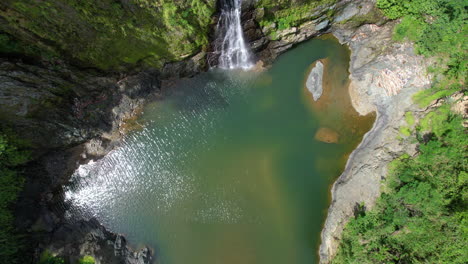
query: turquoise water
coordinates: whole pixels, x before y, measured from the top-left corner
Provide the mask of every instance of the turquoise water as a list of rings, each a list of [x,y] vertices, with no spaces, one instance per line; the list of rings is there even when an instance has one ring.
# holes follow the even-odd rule
[[[94,216],[113,231],[125,234],[130,242],[146,244],[154,248],[158,263],[165,264],[245,264],[316,263],[320,232],[326,215],[329,187],[342,170],[347,156],[358,143],[374,121],[372,117],[360,117],[351,109],[347,88],[348,51],[331,38],[311,40],[282,55],[269,70],[260,73],[211,71],[193,78],[166,84],[163,99],[149,104],[140,119],[135,123],[137,128],[126,136],[121,146],[99,161],[79,168],[74,178],[79,184],[78,188],[66,194],[73,202],[75,211],[88,216]],[[323,97],[315,104],[304,86],[310,65],[320,58],[327,58]],[[315,133],[323,126],[339,134],[338,143],[330,144],[315,140]]]

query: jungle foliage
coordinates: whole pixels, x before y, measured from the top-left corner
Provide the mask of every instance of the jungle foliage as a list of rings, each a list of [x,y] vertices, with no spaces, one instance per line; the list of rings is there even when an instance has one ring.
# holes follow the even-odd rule
[[[418,143],[418,154],[413,157],[404,155],[391,163],[381,196],[372,210],[358,214],[346,225],[338,251],[333,263],[465,263],[468,258],[468,172],[468,142],[467,131],[462,125],[462,117],[451,112],[449,102],[416,121],[411,113],[406,113],[405,118],[410,127],[403,127],[401,132],[406,136],[413,134]],[[394,19],[401,18],[401,22],[395,29],[394,36],[395,40],[410,40],[414,42],[418,53],[432,57],[438,64],[430,70],[437,78],[433,87],[416,95],[414,99],[422,107],[439,98],[447,96],[458,90],[464,90],[467,71],[467,44],[465,40],[467,33],[467,2],[455,0],[378,0],[377,5],[387,17]],[[414,123],[415,131],[410,130]]]
[[[339,251],[333,263],[465,263],[468,252],[468,214],[467,210],[468,194],[468,165],[466,161],[468,154],[468,139],[465,128],[460,125],[462,118],[451,113],[448,104],[436,111],[434,115],[428,115],[416,128],[416,136],[419,142],[419,154],[415,157],[404,155],[391,163],[384,190],[373,209],[355,217],[347,225],[343,233]]]

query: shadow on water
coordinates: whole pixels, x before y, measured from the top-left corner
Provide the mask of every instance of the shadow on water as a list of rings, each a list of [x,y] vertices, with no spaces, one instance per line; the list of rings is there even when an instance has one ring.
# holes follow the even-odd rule
[[[347,91],[349,52],[335,40],[328,37],[309,41],[282,55],[269,70],[261,73],[211,71],[191,79],[181,80],[168,90],[164,100],[148,104],[140,121],[146,128],[129,133],[120,147],[99,161],[79,168],[74,177],[80,185],[67,192],[67,197],[73,204],[72,214],[93,216],[116,232],[126,234],[130,242],[140,242],[158,249],[158,263],[165,264],[191,263],[195,264],[240,263],[264,264],[287,263],[316,263],[319,237],[328,204],[328,187],[343,169],[347,156],[357,146],[363,135],[372,125],[373,117],[361,117],[352,109]],[[310,66],[315,60],[329,58],[325,67],[323,96],[318,102],[314,102],[304,85]],[[329,144],[316,140],[314,136],[321,127],[327,127],[340,135],[336,144]]]

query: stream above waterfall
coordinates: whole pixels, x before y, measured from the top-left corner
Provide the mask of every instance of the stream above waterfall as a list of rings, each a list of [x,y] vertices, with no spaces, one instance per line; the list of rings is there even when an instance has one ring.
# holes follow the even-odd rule
[[[94,217],[112,231],[124,234],[135,247],[145,244],[153,248],[158,264],[240,264],[305,264],[316,263],[319,237],[329,203],[329,188],[344,168],[348,156],[371,127],[375,116],[358,116],[351,105],[348,89],[349,50],[329,36],[308,41],[281,55],[269,69],[263,72],[254,72],[213,70],[190,79],[179,80],[164,87],[164,99],[149,103],[137,123],[137,128],[126,135],[119,147],[100,160],[81,166],[73,176],[65,197],[71,202],[70,216]],[[317,60],[324,58],[323,94],[316,103],[305,85],[311,65]],[[326,143],[316,139],[320,132],[333,137],[333,143]]]

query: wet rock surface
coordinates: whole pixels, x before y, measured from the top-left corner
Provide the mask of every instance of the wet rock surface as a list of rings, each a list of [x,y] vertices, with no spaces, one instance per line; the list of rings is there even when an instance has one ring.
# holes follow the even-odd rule
[[[65,148],[79,144],[89,139],[116,130],[123,119],[130,115],[135,108],[142,105],[147,95],[151,93],[156,93],[160,90],[159,73],[154,70],[148,70],[134,75],[123,77],[117,74],[106,74],[90,70],[81,70],[65,64],[46,65],[42,64],[28,64],[19,59],[15,60],[0,58],[0,104],[5,106],[0,109],[0,114],[2,121],[15,130],[18,136],[28,141],[40,152],[58,148]]]
[[[136,251],[129,247],[125,238],[121,235],[108,232],[95,218],[88,221],[78,221],[74,223],[65,223],[58,228],[51,237],[47,244],[48,250],[57,254],[65,256],[65,259],[71,263],[77,263],[80,256],[89,255],[93,256],[97,263],[108,264],[147,264],[152,263],[153,258],[151,250],[146,247]]]

